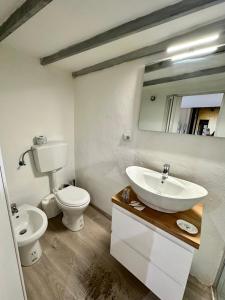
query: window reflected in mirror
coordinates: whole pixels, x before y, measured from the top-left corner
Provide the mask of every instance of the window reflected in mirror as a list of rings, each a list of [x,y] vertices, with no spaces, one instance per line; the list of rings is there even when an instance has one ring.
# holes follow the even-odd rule
[[[220,109],[222,104],[223,98],[224,93],[220,93],[216,94],[195,95],[187,96],[173,96],[173,100],[171,103],[172,107],[171,110],[171,114],[169,122],[169,132],[174,133],[214,136],[217,132],[221,132],[220,131],[221,122],[219,122],[220,113]]]

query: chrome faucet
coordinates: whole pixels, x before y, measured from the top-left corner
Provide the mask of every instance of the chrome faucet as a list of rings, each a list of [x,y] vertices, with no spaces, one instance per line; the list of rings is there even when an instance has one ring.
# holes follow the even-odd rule
[[[15,214],[18,213],[18,209],[16,203],[12,203],[11,206],[11,210],[13,216]]]
[[[164,164],[163,168],[162,177],[161,183],[163,184],[168,177],[169,175],[170,165],[168,164]]]

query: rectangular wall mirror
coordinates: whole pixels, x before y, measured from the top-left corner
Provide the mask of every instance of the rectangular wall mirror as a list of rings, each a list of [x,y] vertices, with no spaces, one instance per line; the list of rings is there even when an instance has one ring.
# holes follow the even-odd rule
[[[151,94],[151,89],[143,88],[140,112],[139,124],[139,128],[145,130],[166,132],[171,133],[184,134],[201,135],[210,136],[225,137],[225,100],[224,93],[213,93],[194,95],[166,95],[157,96]]]
[[[186,46],[188,45],[182,44],[168,48],[164,54],[164,58],[151,64],[146,65],[144,75],[139,118],[139,129],[144,130],[180,134],[189,134],[199,136],[225,137],[225,44],[215,46],[193,51],[188,48],[175,55],[167,52],[177,51],[177,48]]]

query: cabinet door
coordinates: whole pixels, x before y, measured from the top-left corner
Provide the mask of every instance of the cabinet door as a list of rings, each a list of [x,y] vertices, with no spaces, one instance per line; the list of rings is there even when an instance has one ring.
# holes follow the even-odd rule
[[[193,252],[187,250],[182,247],[175,242],[170,240],[147,226],[141,223],[142,220],[137,220],[132,216],[126,214],[129,212],[124,212],[117,208],[113,207],[112,222],[112,233],[116,236],[122,241],[144,257],[148,260],[153,262],[156,266],[162,270],[181,285],[186,284],[187,279],[189,274],[193,256]]]
[[[145,258],[118,238],[112,234],[111,237],[111,246],[110,251],[111,255],[115,258],[146,286],[162,300],[179,300],[183,299],[184,289],[185,291],[185,285],[181,285],[176,282],[169,276],[160,269],[150,261]]]
[[[17,246],[14,239],[11,221],[9,213],[9,207],[6,198],[6,191],[3,183],[4,181],[4,172],[3,167],[1,163],[1,156],[0,159],[0,229],[1,227],[0,234],[0,300],[25,300],[26,298],[23,282],[21,268],[19,264],[20,263],[18,255]]]

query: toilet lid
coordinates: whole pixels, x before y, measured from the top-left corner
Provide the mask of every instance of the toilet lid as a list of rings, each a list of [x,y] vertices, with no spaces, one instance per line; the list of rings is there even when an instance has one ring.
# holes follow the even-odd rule
[[[85,190],[77,187],[71,186],[69,186],[57,192],[57,197],[59,201],[63,204],[67,206],[72,206],[74,207],[81,206],[89,202],[90,201],[90,197],[89,193]]]

